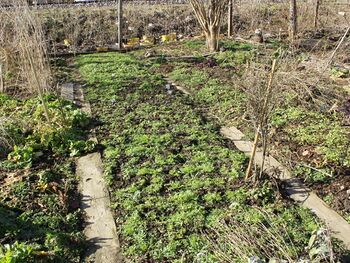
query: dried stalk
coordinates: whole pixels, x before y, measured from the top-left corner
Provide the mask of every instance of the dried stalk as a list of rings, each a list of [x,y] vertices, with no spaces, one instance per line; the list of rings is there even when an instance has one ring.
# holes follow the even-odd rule
[[[3,65],[0,61],[0,91],[2,94],[5,90],[4,84],[3,71]]]
[[[255,158],[256,153],[257,149],[257,146],[262,128],[264,120],[265,120],[268,108],[270,96],[273,86],[273,82],[274,76],[276,71],[277,59],[274,59],[272,65],[270,76],[266,92],[265,93],[264,103],[263,104],[261,116],[255,135],[255,137],[249,163],[246,172],[245,180],[248,180],[251,174],[251,172]],[[254,181],[256,181],[256,174],[254,177]]]

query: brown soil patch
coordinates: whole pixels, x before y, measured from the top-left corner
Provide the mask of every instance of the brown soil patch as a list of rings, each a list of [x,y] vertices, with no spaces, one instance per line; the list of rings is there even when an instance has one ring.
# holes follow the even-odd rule
[[[345,176],[341,178],[340,178],[331,184],[329,185],[322,184],[322,185],[315,186],[313,187],[315,191],[320,196],[324,198],[325,197],[330,195],[332,196],[330,205],[335,209],[342,212],[343,213],[349,213],[350,215],[350,176]]]

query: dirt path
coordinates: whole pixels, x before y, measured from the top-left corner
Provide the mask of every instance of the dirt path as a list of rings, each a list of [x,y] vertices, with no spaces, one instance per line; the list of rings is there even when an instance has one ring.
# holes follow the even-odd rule
[[[86,262],[103,263],[117,263],[122,261],[121,258],[120,247],[115,223],[112,212],[110,208],[110,199],[108,190],[104,180],[101,157],[100,153],[91,153],[78,159],[76,163],[77,166],[76,173],[80,180],[81,208],[85,214],[85,225],[84,233],[89,244],[86,255]],[[90,105],[84,99],[83,92],[80,86],[70,83],[62,85],[61,94],[65,99],[71,100],[80,105],[85,112],[91,114]],[[90,140],[98,141],[94,137]]]

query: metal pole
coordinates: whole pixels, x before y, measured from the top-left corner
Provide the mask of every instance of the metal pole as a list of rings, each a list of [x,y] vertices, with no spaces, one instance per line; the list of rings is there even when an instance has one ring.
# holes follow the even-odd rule
[[[122,22],[123,14],[123,9],[122,0],[118,0],[118,49],[121,50],[122,48],[122,42],[123,36],[122,36],[123,20]]]

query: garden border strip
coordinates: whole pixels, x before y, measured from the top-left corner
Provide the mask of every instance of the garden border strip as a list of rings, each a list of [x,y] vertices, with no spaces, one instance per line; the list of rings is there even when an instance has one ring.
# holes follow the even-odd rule
[[[342,241],[347,249],[350,249],[350,225],[346,220],[330,207],[312,191],[306,187],[299,179],[292,177],[288,169],[285,167],[272,156],[266,156],[265,161],[265,172],[270,175],[281,179],[286,185],[285,190],[287,195],[296,202],[309,209],[319,218],[323,221],[332,232],[332,235],[336,238]],[[253,144],[250,140],[243,139],[247,137],[239,130],[235,127],[222,127],[220,133],[226,138],[231,140],[237,148],[248,156],[250,157]],[[165,80],[178,90],[190,96],[191,92],[185,88],[177,85],[167,78]],[[255,158],[255,165],[261,165],[263,157],[263,152],[258,148]],[[279,176],[275,176],[277,172]]]
[[[79,158],[76,162],[76,173],[80,180],[79,187],[81,198],[81,208],[84,212],[85,216],[85,226],[84,233],[89,244],[86,255],[88,262],[101,263],[111,262],[116,263],[121,262],[122,260],[116,226],[110,206],[110,199],[109,192],[104,179],[101,156],[100,152],[95,152]],[[77,84],[70,83],[62,85],[61,91],[62,95],[67,93],[69,98],[73,94],[74,102],[81,105],[84,112],[91,116],[91,111],[90,104],[84,100],[84,94],[81,86]],[[94,135],[89,139],[98,142]]]

